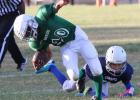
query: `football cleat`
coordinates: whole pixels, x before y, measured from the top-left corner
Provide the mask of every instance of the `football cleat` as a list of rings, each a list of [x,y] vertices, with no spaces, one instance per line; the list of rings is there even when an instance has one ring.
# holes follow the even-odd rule
[[[96,95],[96,93],[95,89],[94,89],[91,87],[86,87],[84,91],[83,92],[84,96],[92,96]],[[102,91],[102,98],[107,98],[109,96],[105,95]]]
[[[95,95],[95,91],[90,87],[89,87],[85,88],[85,90],[83,92],[83,93],[86,97],[88,94],[88,96],[92,96]]]
[[[96,96],[92,96],[91,100],[98,100]]]
[[[76,95],[74,96],[81,97],[85,95],[83,93],[79,93],[79,92],[75,94]]]
[[[17,65],[17,70],[20,71],[24,71],[27,63],[27,59],[26,57],[25,61]]]

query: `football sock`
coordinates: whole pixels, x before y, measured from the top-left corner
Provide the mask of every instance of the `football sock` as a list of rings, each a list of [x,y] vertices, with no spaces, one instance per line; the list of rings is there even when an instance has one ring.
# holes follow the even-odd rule
[[[95,86],[96,94],[96,95],[98,98],[98,100],[102,100],[102,86],[103,76],[101,75],[97,76],[94,76],[93,78]]]
[[[85,71],[82,67],[80,70],[79,80],[80,79],[81,79],[85,77]]]
[[[53,67],[51,67],[50,71],[57,79],[62,86],[64,82],[66,79],[67,81],[67,79],[63,73],[55,66],[57,65],[53,65]]]
[[[85,88],[85,71],[82,67],[80,70],[80,73],[79,78],[77,83],[78,87],[78,89],[79,93],[83,93],[83,92]]]

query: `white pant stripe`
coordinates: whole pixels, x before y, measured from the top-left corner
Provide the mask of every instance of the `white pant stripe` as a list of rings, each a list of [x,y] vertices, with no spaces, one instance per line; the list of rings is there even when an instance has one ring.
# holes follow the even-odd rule
[[[13,24],[10,29],[4,39],[0,53],[0,60],[1,60],[4,50],[6,42],[6,40],[10,34],[11,30],[12,32]]]

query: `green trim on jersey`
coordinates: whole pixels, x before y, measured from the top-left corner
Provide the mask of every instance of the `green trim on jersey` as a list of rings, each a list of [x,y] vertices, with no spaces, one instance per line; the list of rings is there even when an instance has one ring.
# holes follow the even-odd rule
[[[47,4],[49,5],[45,5],[41,7],[40,7],[35,17],[35,19],[38,23],[39,24],[38,35],[37,40],[31,39],[29,41],[29,46],[34,50],[44,49],[48,47],[50,43],[51,44],[55,46],[62,46],[68,42],[74,40],[75,38],[75,30],[76,26],[70,22],[54,14],[56,14],[56,9],[54,8],[54,4]]]

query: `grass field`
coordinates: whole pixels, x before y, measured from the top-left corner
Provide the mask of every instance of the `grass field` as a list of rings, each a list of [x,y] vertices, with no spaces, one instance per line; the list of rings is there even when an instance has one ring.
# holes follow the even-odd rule
[[[105,53],[108,47],[112,45],[119,45],[123,46],[126,50],[128,54],[128,62],[130,62],[134,67],[134,71],[135,71],[132,82],[133,82],[134,86],[135,86],[136,96],[132,98],[127,98],[123,100],[140,100],[140,65],[139,67],[140,61],[140,15],[139,13],[140,9],[140,5],[120,5],[117,7],[107,7],[97,8],[94,6],[80,5],[72,6],[68,5],[61,9],[58,15],[65,16],[63,17],[74,23],[81,26],[84,29],[88,35],[91,41],[93,41],[99,53],[99,55],[105,55]],[[16,39],[19,46],[25,57],[28,57],[28,64],[26,70],[23,72],[17,72],[16,67],[16,65],[7,52],[7,54],[2,65],[2,67],[0,70],[0,100],[80,100],[88,100],[91,98],[89,97],[76,97],[74,96],[76,92],[76,91],[69,93],[63,92],[61,87],[56,80],[52,74],[48,73],[44,73],[39,75],[35,75],[33,68],[32,70],[31,58],[33,53],[28,47],[26,42],[24,41],[22,42],[18,39]],[[116,97],[117,93],[122,92],[124,87],[121,83],[122,82],[110,86],[110,96],[109,100],[122,100]],[[61,62],[61,58],[59,54],[59,48],[56,48],[52,47],[54,53],[53,54],[56,61],[56,63],[61,70],[66,74],[65,72],[65,68],[62,66]],[[33,6],[28,8],[27,8],[26,12],[34,15],[38,7]],[[84,63],[82,59],[81,58],[80,61],[79,65],[80,67]],[[89,86],[92,83],[88,82]]]

